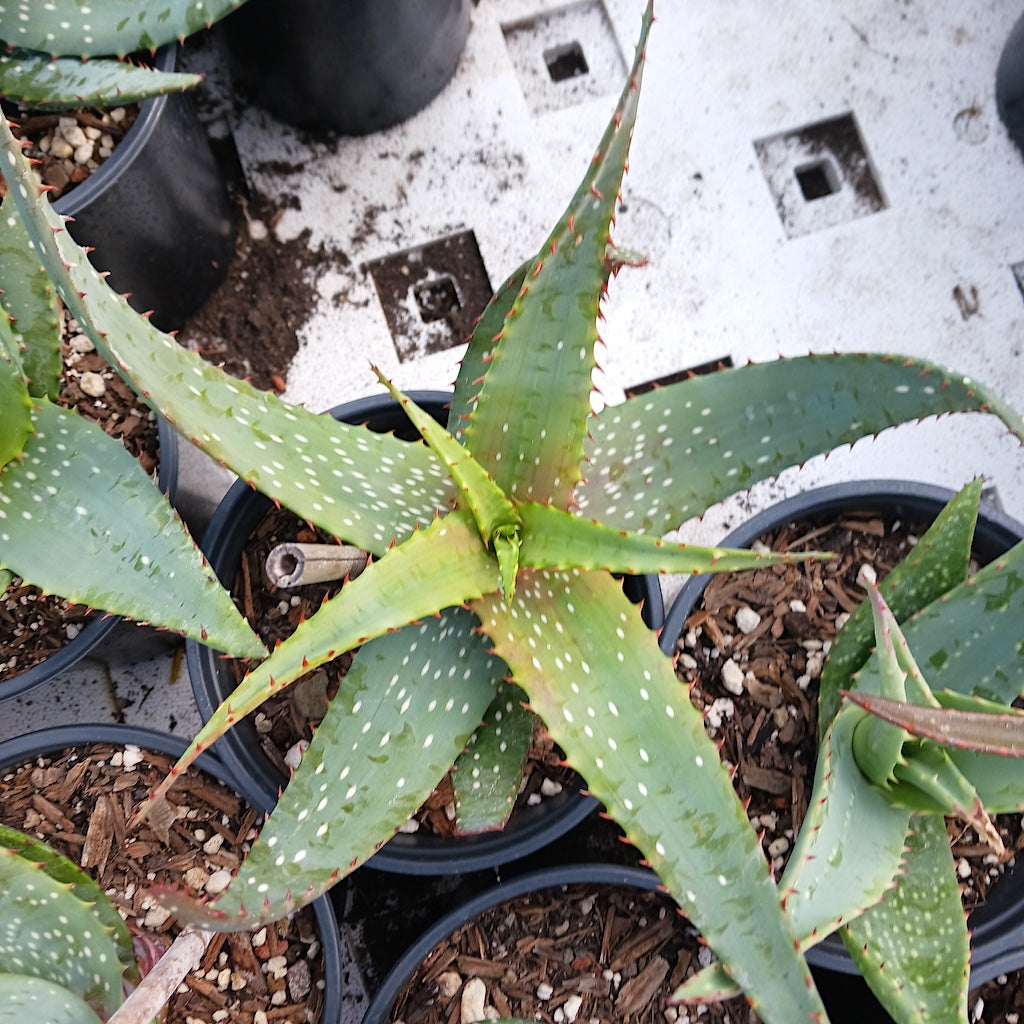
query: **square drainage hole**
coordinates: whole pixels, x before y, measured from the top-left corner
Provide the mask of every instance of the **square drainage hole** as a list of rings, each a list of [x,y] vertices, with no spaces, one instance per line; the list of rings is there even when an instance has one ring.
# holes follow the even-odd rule
[[[626,397],[631,397],[649,392],[657,388],[680,382],[691,377],[705,375],[724,369],[731,368],[734,364],[732,358],[727,355],[718,359],[712,360],[626,388]]]
[[[762,170],[786,233],[791,238],[836,226],[885,209],[887,204],[856,121],[852,112],[793,130],[757,140],[754,144]]]
[[[617,94],[626,71],[626,64],[603,3],[599,0],[579,0],[557,10],[501,25],[508,52],[527,103],[535,114],[572,107],[593,98]]]
[[[551,47],[544,50],[543,57],[552,81],[558,82],[584,75],[590,71],[582,48],[578,42],[573,42],[568,44]]]
[[[366,265],[373,281],[400,361],[404,362],[457,346],[467,340],[477,319],[491,298],[492,289],[473,231],[465,231],[371,261]]]
[[[837,173],[831,160],[825,159],[811,163],[795,168],[795,176],[805,199],[809,202],[838,192],[841,188]]]
[[[413,286],[413,294],[423,323],[431,323],[443,319],[461,309],[462,304],[459,297],[455,281],[450,275],[443,275],[435,279],[422,281]]]

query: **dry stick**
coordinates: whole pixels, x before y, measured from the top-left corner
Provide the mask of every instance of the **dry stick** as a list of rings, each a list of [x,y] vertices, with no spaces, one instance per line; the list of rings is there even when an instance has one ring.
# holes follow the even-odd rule
[[[367,557],[365,551],[350,545],[298,543],[282,543],[271,550],[266,561],[266,572],[269,579],[275,586],[285,588],[312,583],[325,582],[355,577],[365,568]]]
[[[215,933],[207,931],[195,931],[186,929],[177,936],[171,946],[120,1007],[108,1020],[108,1024],[150,1024],[157,1016],[177,990],[188,973],[197,966]]]

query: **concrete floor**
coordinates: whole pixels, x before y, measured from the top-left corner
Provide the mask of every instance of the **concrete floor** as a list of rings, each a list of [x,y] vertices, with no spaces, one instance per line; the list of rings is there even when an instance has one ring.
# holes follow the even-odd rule
[[[996,61],[1021,8],[1019,0],[975,0],[965,5],[880,0],[774,5],[738,0],[699,4],[659,0],[616,242],[649,254],[648,267],[619,274],[606,307],[603,394],[613,403],[630,386],[726,357],[735,364],[809,351],[898,351],[942,362],[991,385],[1024,410],[1024,161],[997,117],[993,92]],[[258,110],[227,108],[239,154],[252,186],[289,204],[275,230],[283,240],[310,229],[310,246],[327,252],[316,281],[320,300],[303,328],[286,398],[319,410],[379,390],[369,366],[375,362],[403,388],[448,388],[455,377],[462,346],[447,347],[410,305],[401,339],[394,338],[367,264],[463,232],[472,232],[487,276],[495,286],[540,244],[580,178],[616,98],[638,32],[643,0],[478,0],[466,49],[454,79],[427,109],[395,128],[366,137],[314,140]],[[1024,519],[1024,449],[985,417],[960,416],[891,432],[810,464],[682,528],[682,537],[706,542],[771,498],[823,482],[859,477],[910,477],[954,487],[982,473],[1005,511]],[[79,665],[61,680],[1,709],[0,736],[49,720],[125,718],[187,734],[198,724],[185,671],[170,647],[140,663],[136,631],[122,626],[120,655]],[[206,516],[229,481],[184,449],[181,497]],[[589,74],[555,85],[541,55],[550,48],[585,57]]]

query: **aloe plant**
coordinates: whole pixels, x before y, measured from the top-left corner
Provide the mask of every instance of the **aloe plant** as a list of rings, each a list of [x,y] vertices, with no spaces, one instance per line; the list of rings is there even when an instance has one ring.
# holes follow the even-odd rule
[[[245,0],[173,0],[157,5],[136,0],[104,0],[100,3],[86,3],[81,0],[57,0],[45,3],[4,4],[0,10],[0,37],[8,51],[0,55],[0,94],[26,109],[49,110],[137,102],[156,95],[191,88],[201,80],[199,75],[161,71],[119,59],[135,53],[153,50],[205,28],[241,5]]]
[[[81,416],[56,404],[62,364],[57,298],[12,201],[0,206],[0,280],[3,284],[0,321],[0,584],[7,585],[13,576],[77,603],[160,625],[242,656],[261,655],[265,650],[207,566],[169,502],[121,443]]]
[[[125,984],[138,982],[138,974],[131,937],[114,904],[89,876],[45,844],[5,826],[0,826],[0,888],[5,894],[0,913],[0,1019],[7,1021],[39,1019],[56,1024],[93,1024],[106,1019],[123,1001]]]
[[[869,597],[838,635],[823,674],[820,710],[826,721],[809,812],[779,886],[787,894],[786,911],[805,948],[838,930],[865,979],[895,1021],[953,1023],[966,1021],[970,944],[944,816],[960,817],[999,855],[1003,844],[989,814],[1024,810],[1024,715],[1007,706],[1024,688],[1024,652],[1018,627],[1024,608],[1020,583],[1024,569],[1024,541],[968,580],[967,570],[981,490],[979,479],[963,489],[943,511],[910,556],[879,585],[868,573],[860,577]],[[676,995],[687,1000],[722,998],[737,992],[719,966],[693,977]]]
[[[188,438],[278,503],[375,557],[372,563],[253,669],[202,730],[153,800],[163,799],[176,774],[243,715],[317,665],[361,645],[324,720],[244,865],[224,894],[206,907],[163,893],[180,918],[228,930],[280,916],[318,895],[374,852],[429,794],[467,742],[508,678],[663,880],[766,1022],[826,1019],[787,912],[799,900],[779,892],[702,721],[613,574],[741,569],[760,556],[664,543],[663,534],[724,497],[809,457],[908,420],[953,411],[996,412],[1019,438],[1024,432],[1020,417],[983,386],[921,360],[891,355],[812,356],[748,366],[682,382],[592,414],[590,403],[600,307],[611,276],[629,261],[611,242],[611,227],[638,103],[646,40],[654,15],[649,5],[628,82],[584,179],[551,234],[496,294],[469,341],[450,407],[451,432],[438,428],[392,387],[425,440],[410,442],[311,414],[220,373],[135,314],[97,275],[44,201],[10,134],[0,124],[0,166],[59,293],[112,365]],[[892,871],[873,880],[876,889],[888,884]]]

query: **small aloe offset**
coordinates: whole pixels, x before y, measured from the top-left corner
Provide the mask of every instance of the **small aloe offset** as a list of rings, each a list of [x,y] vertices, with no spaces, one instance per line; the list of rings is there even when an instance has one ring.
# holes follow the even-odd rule
[[[46,3],[32,1],[0,4],[0,38],[8,51],[0,56],[0,94],[28,110],[55,110],[137,102],[157,95],[192,88],[201,80],[199,75],[160,71],[119,59],[140,52],[151,52],[203,29],[240,6],[245,0],[169,0],[157,5],[139,0],[52,0]]]
[[[661,535],[730,494],[821,452],[908,420],[955,411],[995,412],[1021,437],[1021,418],[982,386],[919,360],[883,355],[809,356],[694,378],[593,414],[590,401],[600,307],[611,276],[631,259],[613,248],[611,227],[637,109],[646,41],[654,15],[648,6],[630,78],[583,181],[549,238],[498,292],[469,341],[444,431],[388,384],[424,437],[414,443],[312,414],[221,373],[140,318],[104,284],[41,196],[16,144],[0,124],[0,166],[52,280],[77,320],[123,377],[189,439],[275,501],[375,559],[251,671],[198,735],[153,800],[163,799],[177,774],[242,715],[316,666],[360,646],[308,749],[232,885],[208,906],[161,894],[181,919],[228,930],[280,916],[318,895],[368,857],[399,828],[466,748],[458,774],[481,772],[482,738],[468,742],[481,720],[496,722],[520,695],[651,864],[768,1024],[826,1019],[786,910],[800,901],[776,887],[714,744],[638,611],[624,596],[615,574],[738,569],[774,557],[665,543]],[[834,776],[853,786],[845,747],[836,747]],[[901,810],[894,854],[901,857],[906,821]],[[891,866],[864,884],[878,889],[892,877]],[[495,801],[507,806],[510,776],[504,776]]]

